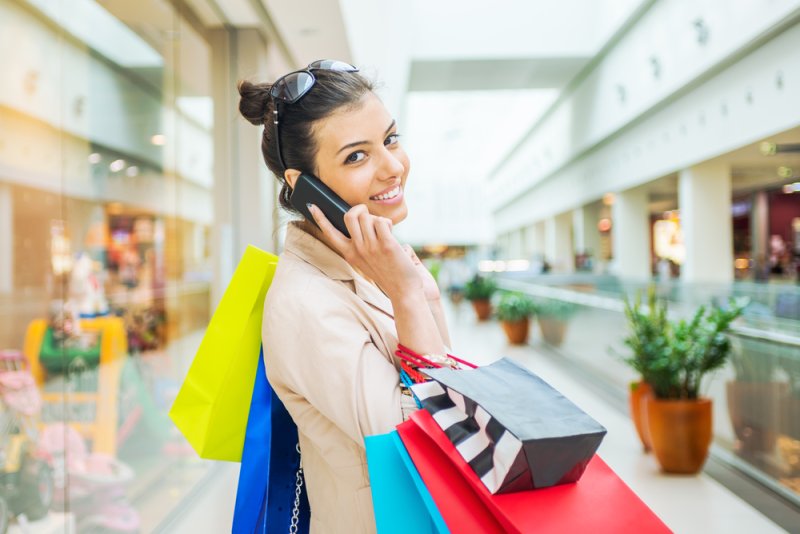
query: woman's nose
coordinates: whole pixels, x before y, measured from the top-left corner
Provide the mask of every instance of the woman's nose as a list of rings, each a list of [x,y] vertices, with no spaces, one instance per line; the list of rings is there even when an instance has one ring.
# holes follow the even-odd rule
[[[395,153],[387,148],[384,148],[384,156],[381,169],[383,172],[383,178],[394,178],[402,176],[404,174],[405,168],[402,162]]]

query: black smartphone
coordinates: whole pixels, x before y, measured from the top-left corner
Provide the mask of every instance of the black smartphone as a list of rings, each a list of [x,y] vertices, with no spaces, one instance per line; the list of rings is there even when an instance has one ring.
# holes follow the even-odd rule
[[[310,221],[317,225],[306,204],[313,204],[318,207],[331,223],[349,239],[350,235],[344,222],[344,215],[351,207],[318,178],[310,174],[302,173],[297,177],[290,199],[291,204]]]

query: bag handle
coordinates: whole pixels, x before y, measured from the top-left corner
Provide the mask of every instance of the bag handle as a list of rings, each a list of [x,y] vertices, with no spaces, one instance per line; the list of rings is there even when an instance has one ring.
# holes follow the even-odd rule
[[[440,363],[432,361],[424,356],[417,353],[401,344],[398,344],[398,347],[394,354],[401,359],[413,365],[420,367],[427,367],[440,368],[444,366]],[[461,365],[473,369],[477,368],[477,366],[469,362],[447,353],[446,356]]]

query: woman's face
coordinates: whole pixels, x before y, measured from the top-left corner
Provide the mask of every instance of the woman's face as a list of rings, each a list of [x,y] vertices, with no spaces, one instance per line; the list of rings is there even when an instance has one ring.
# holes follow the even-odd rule
[[[365,204],[371,214],[388,218],[395,224],[405,219],[407,212],[404,196],[404,188],[410,166],[408,156],[399,143],[396,124],[378,97],[369,91],[362,99],[358,106],[341,110],[315,124],[314,133],[318,146],[316,161],[318,177],[350,205]]]

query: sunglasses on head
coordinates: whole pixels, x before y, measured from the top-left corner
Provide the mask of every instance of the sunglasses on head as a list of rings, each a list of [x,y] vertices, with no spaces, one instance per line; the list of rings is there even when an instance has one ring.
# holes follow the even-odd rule
[[[275,100],[275,107],[273,111],[276,130],[276,146],[279,162],[284,170],[288,168],[284,161],[281,150],[279,125],[280,121],[279,104],[292,104],[298,101],[307,94],[316,82],[316,78],[313,73],[314,70],[328,70],[346,72],[358,72],[358,68],[344,62],[335,60],[318,60],[309,64],[306,68],[286,74],[275,81],[270,90],[270,96]]]

